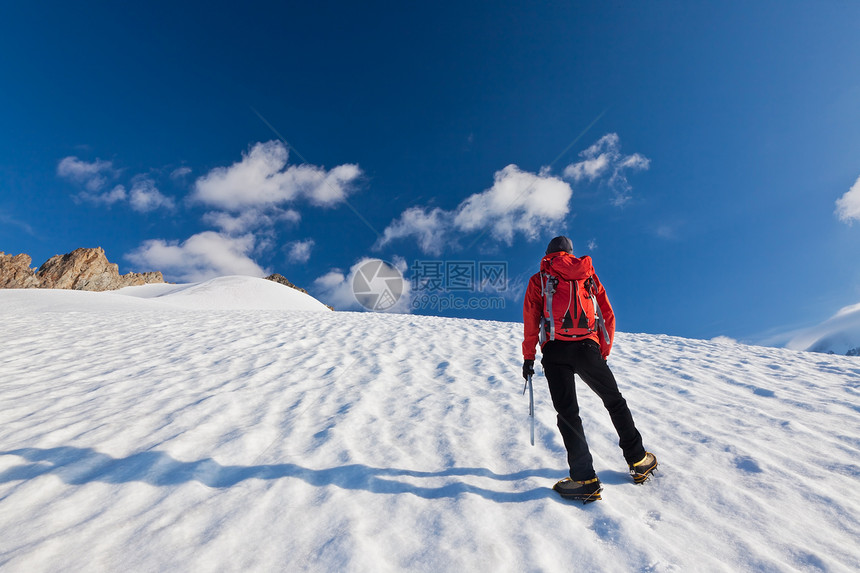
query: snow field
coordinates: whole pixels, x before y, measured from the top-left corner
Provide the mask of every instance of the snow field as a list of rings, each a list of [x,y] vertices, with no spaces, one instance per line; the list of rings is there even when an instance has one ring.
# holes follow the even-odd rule
[[[858,476],[860,361],[851,358],[648,335],[619,334],[610,362],[649,449],[658,455],[662,472],[641,487],[631,483],[607,413],[583,384],[578,391],[586,433],[604,489],[602,501],[584,506],[559,499],[549,488],[566,474],[565,455],[543,376],[535,377],[536,447],[528,443],[528,398],[521,395],[521,325],[403,315],[275,310],[211,310],[226,296],[214,287],[190,309],[172,299],[54,291],[0,291],[0,571],[335,571],[851,571],[860,569]]]

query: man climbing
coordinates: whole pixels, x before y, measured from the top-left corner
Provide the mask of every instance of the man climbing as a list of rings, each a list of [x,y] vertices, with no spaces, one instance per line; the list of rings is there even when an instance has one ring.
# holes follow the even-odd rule
[[[530,278],[524,300],[523,377],[534,375],[535,346],[540,341],[542,356],[542,364],[558,419],[558,426],[566,449],[570,471],[568,477],[556,483],[553,489],[565,498],[588,502],[601,499],[601,485],[593,468],[593,461],[583,431],[575,390],[575,373],[602,399],[619,437],[619,443],[635,484],[645,482],[657,466],[656,457],[645,449],[627,404],[606,361],[611,349],[615,330],[615,317],[604,288],[594,271],[590,257],[574,258],[572,242],[568,237],[560,236],[552,239],[541,262],[541,271]]]

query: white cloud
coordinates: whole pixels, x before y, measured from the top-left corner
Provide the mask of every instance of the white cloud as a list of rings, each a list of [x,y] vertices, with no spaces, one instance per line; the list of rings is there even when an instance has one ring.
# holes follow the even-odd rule
[[[540,235],[541,225],[562,222],[568,213],[572,190],[569,184],[558,178],[543,174],[539,175],[522,171],[515,165],[509,165],[502,170],[495,173],[493,186],[482,193],[473,195],[459,205],[453,220],[455,228],[465,232],[489,228],[495,238],[511,244],[515,234],[520,233],[530,240]]]
[[[318,278],[314,282],[320,287],[327,290],[335,288],[342,284],[346,281],[346,277],[342,271],[335,269]]]
[[[605,154],[601,154],[595,157],[589,157],[580,162],[567,166],[564,171],[564,176],[569,179],[578,182],[584,179],[593,180],[605,172],[609,165],[609,157]]]
[[[647,170],[650,165],[650,160],[640,154],[624,155],[620,152],[620,137],[613,132],[602,137],[594,144],[579,154],[583,159],[576,163],[567,166],[563,172],[565,178],[576,183],[586,181],[590,182],[605,178],[607,184],[613,191],[612,203],[617,206],[623,205],[632,198],[632,188],[627,179],[627,171]]]
[[[622,169],[626,169],[647,170],[650,166],[650,159],[647,158],[635,152],[634,154],[623,158],[618,165]]]
[[[25,222],[20,221],[9,215],[0,210],[0,223],[7,225],[12,225],[17,227],[21,229],[28,234],[32,236],[36,236],[36,234],[31,226]]]
[[[346,275],[339,270],[334,269],[314,280],[314,284],[317,290],[321,291],[320,298],[324,299],[337,310],[356,309],[360,307],[354,296],[351,286],[351,281],[347,281]]]
[[[140,174],[132,179],[130,192],[124,185],[116,185],[109,191],[102,191],[109,179],[115,179],[119,174],[111,162],[99,160],[87,162],[71,156],[63,159],[59,162],[57,170],[58,175],[83,186],[85,190],[77,194],[73,198],[99,205],[110,205],[127,200],[132,208],[139,212],[147,212],[162,208],[171,209],[175,208],[174,200],[162,194],[157,188],[154,181],[149,177]]]
[[[522,171],[515,165],[510,165],[495,173],[493,186],[481,193],[474,194],[463,201],[452,212],[439,208],[429,209],[413,207],[403,212],[400,217],[387,227],[376,246],[381,247],[396,239],[414,236],[425,253],[439,255],[446,246],[456,245],[457,234],[487,229],[495,239],[511,244],[517,233],[534,240],[539,235],[543,225],[560,223],[568,214],[572,190],[569,184],[544,172],[538,174]]]
[[[196,180],[193,198],[197,201],[229,211],[241,211],[251,208],[274,206],[304,198],[318,206],[331,206],[344,201],[361,172],[358,166],[349,164],[338,166],[328,171],[320,167],[309,165],[287,166],[288,150],[279,140],[255,144],[248,152],[243,154],[242,160],[229,167],[218,167]]]
[[[290,262],[299,263],[305,263],[309,260],[313,246],[315,245],[315,241],[312,239],[308,239],[303,241],[297,241],[287,244],[288,252],[288,258]]]
[[[101,192],[93,192],[83,191],[73,196],[73,199],[88,202],[97,205],[105,205],[110,206],[118,202],[127,200],[128,195],[124,185],[118,185],[109,191]]]
[[[153,269],[159,270],[172,279],[187,282],[198,282],[225,275],[244,275],[261,277],[269,273],[250,258],[249,254],[253,252],[256,242],[255,237],[249,234],[237,237],[231,237],[211,231],[206,231],[192,236],[182,243],[157,239],[145,241],[140,247],[125,256],[127,260],[139,266],[144,270]]]
[[[389,225],[383,232],[383,237],[376,243],[379,248],[396,239],[410,237],[415,237],[422,251],[434,255],[440,255],[447,242],[448,244],[452,239],[453,221],[454,213],[437,208],[431,210],[418,207],[412,207],[403,212],[400,217]]]
[[[175,180],[182,179],[188,175],[192,172],[191,168],[186,166],[182,166],[173,170],[170,175],[170,178]]]
[[[110,161],[96,160],[92,162],[83,161],[72,155],[61,160],[58,165],[57,174],[62,177],[69,179],[84,186],[89,192],[94,193],[99,191],[107,184],[108,180],[115,178],[117,173]]]
[[[139,177],[134,180],[131,191],[126,190],[125,186],[119,184],[109,191],[100,192],[93,192],[83,191],[77,194],[74,198],[94,204],[110,206],[120,202],[128,201],[129,205],[136,211],[143,213],[153,211],[160,208],[171,210],[175,208],[175,203],[173,199],[165,196],[156,188],[154,181],[144,177]]]
[[[840,198],[836,202],[836,213],[841,221],[851,224],[855,220],[860,221],[860,176],[851,188]]]
[[[297,211],[290,209],[283,210],[272,208],[265,211],[258,209],[249,209],[235,215],[230,213],[218,211],[204,214],[203,218],[204,222],[217,228],[226,233],[233,234],[239,234],[263,228],[271,229],[280,222],[291,224],[301,221],[301,216]]]
[[[280,141],[254,144],[234,165],[215,168],[196,180],[191,200],[218,209],[204,214],[203,221],[219,230],[222,235],[232,237],[239,235],[253,237],[256,244],[245,252],[260,254],[274,247],[277,239],[277,228],[279,224],[293,225],[302,219],[297,210],[284,205],[302,199],[314,205],[328,207],[343,202],[362,173],[358,166],[349,164],[341,165],[327,171],[320,167],[309,165],[287,166],[288,150]],[[307,262],[313,241],[299,241],[289,245],[288,257],[294,262]]]
[[[129,202],[132,208],[139,212],[146,212],[153,211],[160,208],[171,210],[175,208],[175,204],[172,198],[164,196],[157,188],[154,181],[148,177],[138,176],[133,181],[132,188],[129,194]]]
[[[341,202],[345,200],[351,186],[361,175],[362,172],[358,166],[353,164],[346,164],[335,167],[328,172],[321,184],[312,183],[307,189],[305,193],[313,204],[321,206],[330,206]]]

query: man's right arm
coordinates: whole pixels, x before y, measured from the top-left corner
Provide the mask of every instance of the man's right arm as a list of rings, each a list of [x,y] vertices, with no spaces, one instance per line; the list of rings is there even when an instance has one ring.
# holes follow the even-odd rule
[[[604,338],[601,332],[599,336],[602,356],[606,359],[611,351],[614,340],[615,330],[615,315],[605,290],[596,275],[594,275],[595,284],[596,288],[595,297],[602,313],[604,321],[604,327],[606,328],[609,339],[608,343]]]

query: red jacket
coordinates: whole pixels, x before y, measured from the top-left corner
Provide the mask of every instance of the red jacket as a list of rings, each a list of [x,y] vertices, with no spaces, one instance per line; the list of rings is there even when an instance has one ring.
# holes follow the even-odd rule
[[[602,354],[605,359],[610,353],[615,331],[615,316],[604,288],[594,271],[590,256],[579,258],[564,252],[557,252],[546,255],[542,261],[542,267],[551,260],[554,273],[564,280],[584,280],[592,276],[596,286],[595,296],[604,318],[604,324],[609,335],[608,344],[597,331],[578,338],[576,340],[592,339],[600,344]],[[524,299],[523,311],[524,323],[524,340],[522,346],[524,359],[535,359],[535,348],[539,341],[540,322],[543,312],[544,301],[541,291],[540,272],[530,278]]]

